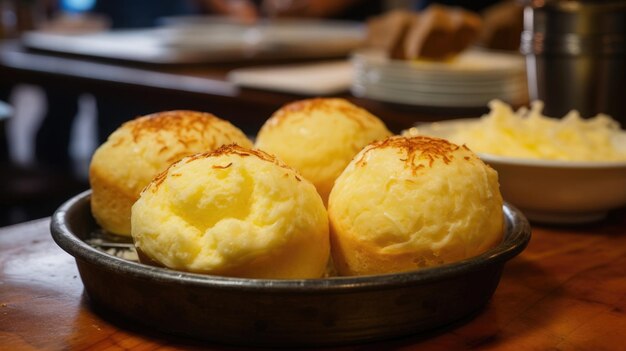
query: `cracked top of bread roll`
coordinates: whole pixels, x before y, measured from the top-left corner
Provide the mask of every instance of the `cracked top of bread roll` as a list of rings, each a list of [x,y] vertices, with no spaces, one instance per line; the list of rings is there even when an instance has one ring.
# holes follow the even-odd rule
[[[152,114],[126,122],[109,136],[108,140],[99,147],[94,154],[90,166],[90,182],[92,189],[92,213],[99,224],[109,232],[122,235],[130,235],[130,209],[144,187],[158,174],[174,162],[187,155],[214,150],[224,144],[236,143],[248,147],[253,145],[242,131],[228,122],[208,113],[180,110]]]
[[[453,144],[442,139],[421,136],[411,137],[396,136],[370,144],[355,157],[338,178],[330,195],[328,208],[331,224],[331,237],[333,257],[337,271],[343,275],[361,275],[400,272],[457,261],[477,255],[493,247],[502,240],[504,220],[502,209],[503,201],[500,193],[497,173],[466,147]]]
[[[282,160],[297,170],[314,184],[325,202],[336,178],[355,155],[366,145],[375,140],[384,139],[391,134],[382,121],[367,111],[343,99],[337,98],[313,98],[290,103],[278,110],[264,124],[257,136],[256,147],[276,155]]]
[[[132,236],[139,254],[160,265],[178,270],[227,276],[253,278],[319,278],[324,274],[329,257],[328,219],[326,210],[320,197],[313,185],[288,166],[262,151],[244,148],[236,145],[226,145],[213,152],[187,157],[174,164],[152,181],[132,208]]]

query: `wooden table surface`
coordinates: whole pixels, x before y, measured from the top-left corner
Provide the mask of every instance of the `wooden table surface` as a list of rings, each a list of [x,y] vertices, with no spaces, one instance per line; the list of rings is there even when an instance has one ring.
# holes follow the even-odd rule
[[[509,350],[624,350],[626,334],[626,208],[613,213],[603,222],[575,227],[550,227],[533,224],[533,236],[527,250],[506,265],[501,282],[488,306],[474,318],[446,331],[369,344],[342,347],[337,350],[378,350],[383,349],[406,350],[448,350],[471,349]],[[73,258],[54,243],[49,232],[49,218],[0,229],[0,349],[5,350],[207,350],[234,350],[239,348],[214,345],[161,334],[110,316],[96,313],[90,306]]]

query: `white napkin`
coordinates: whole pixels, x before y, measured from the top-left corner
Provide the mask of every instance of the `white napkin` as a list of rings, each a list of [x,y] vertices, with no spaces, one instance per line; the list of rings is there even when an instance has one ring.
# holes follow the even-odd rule
[[[353,70],[350,62],[346,60],[317,63],[294,64],[266,67],[251,67],[238,69],[231,71],[228,75],[228,80],[238,86],[314,96],[319,95],[329,95],[344,92],[348,90],[352,82]]]

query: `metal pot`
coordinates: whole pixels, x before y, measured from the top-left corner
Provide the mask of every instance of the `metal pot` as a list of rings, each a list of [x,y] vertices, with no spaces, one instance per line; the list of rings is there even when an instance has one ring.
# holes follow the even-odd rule
[[[562,116],[574,108],[584,117],[591,117],[599,113],[605,113],[626,124],[626,106],[622,98],[626,87],[626,1],[604,0],[553,0],[528,0],[524,14],[524,29],[521,40],[521,52],[526,55],[529,91],[529,95],[532,100],[543,100],[545,104],[545,114],[552,116]]]

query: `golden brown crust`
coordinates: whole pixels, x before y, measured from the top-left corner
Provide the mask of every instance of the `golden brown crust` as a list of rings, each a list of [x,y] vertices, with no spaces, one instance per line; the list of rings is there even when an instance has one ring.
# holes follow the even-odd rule
[[[124,124],[123,128],[130,128],[133,138],[135,142],[143,136],[153,136],[160,130],[165,130],[177,132],[181,137],[186,130],[194,130],[200,133],[204,130],[205,125],[219,121],[217,117],[209,113],[185,110],[176,110],[172,111],[165,111],[152,114],[137,118]]]
[[[379,247],[354,239],[355,235],[345,235],[340,238],[335,232],[331,224],[330,236],[332,257],[335,269],[339,275],[346,276],[395,273],[442,265],[442,264],[454,262],[455,260],[445,260],[431,251],[424,250],[412,252],[394,253],[382,253]],[[485,250],[491,249],[497,245],[499,241],[494,241],[490,246],[485,248]]]
[[[253,156],[265,161],[273,163],[280,167],[287,169],[294,172],[297,181],[301,181],[297,171],[280,161],[275,156],[258,149],[252,149],[243,147],[237,144],[227,144],[229,145],[224,145],[212,151],[203,153],[199,153],[192,155],[180,160],[180,162],[188,163],[198,159],[223,156],[226,155],[233,155],[241,157],[246,157]],[[150,187],[150,185],[154,185],[153,192],[163,183],[171,168],[175,166],[178,162],[176,162],[160,173],[158,174],[146,188]],[[224,169],[230,167],[233,163],[231,162],[223,166],[217,165],[212,166],[213,169]]]
[[[207,129],[207,127],[219,129],[221,133],[234,138],[239,137],[229,128],[224,128],[229,122],[222,120],[210,113],[186,110],[175,110],[156,113],[136,118],[123,124],[119,129],[129,129],[133,143],[137,143],[144,137],[150,138],[160,153],[166,152],[171,146],[159,136],[159,131],[167,131],[170,133],[175,133],[175,140],[185,148],[188,148],[190,144],[199,143],[198,136],[203,134]],[[210,142],[207,146],[210,150],[219,146],[215,136],[212,134]],[[120,138],[111,145],[113,147],[123,146],[124,142],[124,138]],[[178,154],[168,158],[172,162],[181,158],[184,154]]]
[[[433,253],[424,250],[412,252],[394,253],[382,253],[379,246],[357,240],[358,235],[349,233],[345,233],[338,235],[331,219],[330,234],[331,250],[334,266],[338,274],[342,276],[346,276],[363,275],[365,271],[368,274],[384,274],[394,272],[394,273],[439,265],[446,263],[443,259],[436,257]]]
[[[286,104],[274,113],[271,118],[273,123],[267,124],[270,127],[275,127],[295,113],[301,113],[309,116],[313,111],[320,111],[330,114],[338,114],[346,117],[355,122],[360,128],[364,129],[368,127],[364,122],[377,123],[377,119],[365,110],[343,99],[335,98],[312,98],[310,99],[305,99]]]
[[[90,175],[89,180],[92,191],[91,200],[91,205],[92,213],[96,221],[102,228],[106,228],[111,233],[123,235],[130,235],[130,219],[131,207],[138,198],[139,194],[130,194],[124,189],[111,182],[109,178],[103,175],[96,169],[90,168]]]
[[[469,150],[465,145],[459,146],[443,139],[425,136],[417,136],[411,137],[395,136],[379,141],[374,142],[368,146],[356,161],[356,165],[361,166],[366,166],[366,155],[371,151],[376,149],[393,148],[401,152],[406,158],[399,159],[405,162],[406,166],[412,169],[414,174],[418,169],[425,167],[422,163],[416,163],[416,159],[428,160],[428,166],[431,168],[436,159],[442,160],[445,164],[449,164],[454,158],[453,153],[460,148]],[[469,161],[471,157],[465,156],[464,160]]]
[[[225,155],[236,155],[242,157],[254,156],[258,158],[275,164],[285,168],[290,168],[277,160],[275,156],[258,149],[252,149],[243,147],[236,144],[227,144],[229,145],[224,145],[213,151],[206,153],[206,157],[215,157]]]

